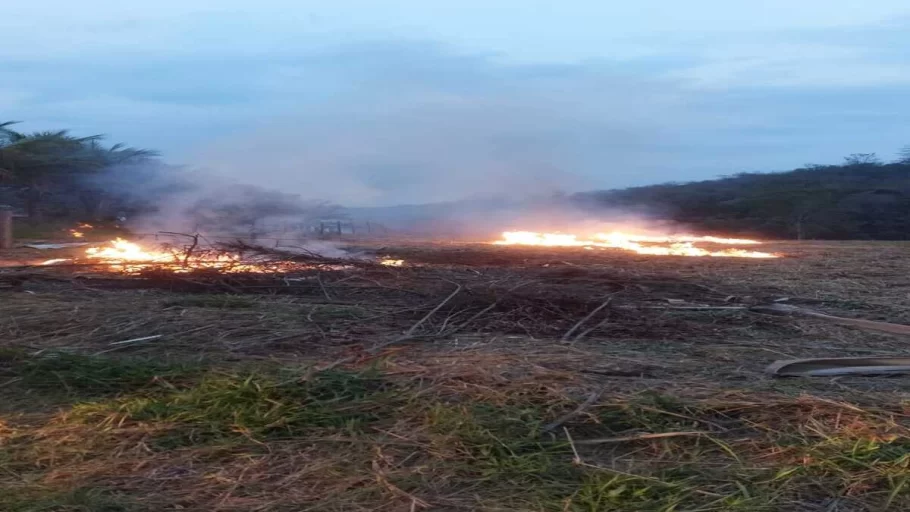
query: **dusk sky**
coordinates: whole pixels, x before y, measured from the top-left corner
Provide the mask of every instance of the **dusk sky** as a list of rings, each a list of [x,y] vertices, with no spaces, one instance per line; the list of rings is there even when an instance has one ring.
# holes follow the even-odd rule
[[[186,164],[240,181],[264,183],[291,192],[361,205],[439,201],[498,191],[582,190],[703,179],[746,171],[785,170],[808,163],[837,163],[849,152],[874,152],[887,161],[910,140],[910,7],[908,0],[768,0],[760,2],[640,0],[636,2],[419,1],[157,0],[152,2],[36,0],[5,5],[0,22],[0,120],[22,120],[21,130],[68,128],[78,135],[106,133],[111,141],[160,150],[167,161]]]

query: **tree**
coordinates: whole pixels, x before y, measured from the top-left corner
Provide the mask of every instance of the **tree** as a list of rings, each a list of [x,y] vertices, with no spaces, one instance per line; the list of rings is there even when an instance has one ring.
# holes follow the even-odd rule
[[[105,148],[99,144],[97,140],[92,140],[86,149],[90,156],[92,164],[68,176],[68,188],[78,191],[78,196],[88,218],[95,220],[99,220],[110,197],[109,187],[104,186],[110,175],[98,175],[105,171],[128,173],[134,171],[137,164],[143,164],[158,156],[157,152],[150,150],[128,147],[123,144],[118,143],[109,148]]]
[[[910,165],[910,145],[907,145],[899,150],[897,163]]]
[[[844,164],[848,166],[873,165],[881,165],[882,163],[875,153],[853,153],[844,158]]]
[[[85,177],[116,165],[153,157],[155,152],[117,145],[106,149],[99,143],[103,136],[73,137],[66,130],[37,132],[26,134],[10,129],[14,122],[0,123],[0,177],[24,188],[26,213],[32,221],[40,218],[42,201],[51,187],[66,188],[68,192],[78,194],[89,213],[96,214],[100,203],[98,187],[83,187]]]

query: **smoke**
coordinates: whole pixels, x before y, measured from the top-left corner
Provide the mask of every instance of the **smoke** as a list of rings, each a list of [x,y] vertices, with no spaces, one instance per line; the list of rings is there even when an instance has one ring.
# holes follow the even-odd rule
[[[437,46],[405,43],[348,47],[311,55],[284,66],[284,93],[294,98],[280,115],[255,120],[231,136],[218,138],[186,155],[192,164],[232,181],[279,188],[308,200],[323,200],[356,208],[505,198],[522,199],[603,187],[646,169],[654,169],[666,156],[655,150],[655,141],[670,142],[667,130],[682,107],[659,83],[642,81],[598,65],[558,66],[521,66],[504,64],[487,57],[452,54]]]
[[[270,75],[276,95],[271,106],[283,112],[255,120],[226,137],[216,137],[185,156],[190,167],[167,170],[161,182],[130,191],[155,204],[136,221],[140,230],[244,229],[258,219],[310,219],[347,215],[359,221],[387,222],[398,228],[428,232],[477,233],[523,223],[564,224],[593,216],[582,212],[566,197],[568,193],[608,185],[615,179],[658,167],[665,156],[654,150],[654,140],[669,141],[668,129],[683,107],[657,82],[644,82],[598,65],[528,67],[503,64],[485,56],[455,55],[437,46],[411,43],[347,47],[305,56],[282,65],[281,81]],[[601,211],[597,218],[625,218],[627,213]]]

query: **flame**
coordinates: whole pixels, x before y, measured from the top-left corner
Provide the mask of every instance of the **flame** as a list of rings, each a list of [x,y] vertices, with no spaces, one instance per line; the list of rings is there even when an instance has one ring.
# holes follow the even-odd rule
[[[132,262],[173,262],[177,261],[177,256],[175,252],[147,251],[137,244],[118,238],[109,243],[108,247],[93,247],[86,249],[85,253],[88,258],[102,260],[113,263]]]
[[[588,239],[579,239],[577,235],[556,233],[521,232],[503,232],[502,239],[492,242],[497,245],[516,245],[558,247],[581,247],[585,249],[605,248],[621,249],[639,254],[663,256],[667,255],[701,257],[778,258],[778,254],[733,248],[714,251],[694,246],[697,242],[726,245],[756,245],[762,243],[756,240],[687,235],[662,236],[636,235],[619,232],[599,233]]]
[[[77,225],[78,230],[77,228],[67,229],[71,236],[75,238],[83,238],[85,235],[85,230],[89,230],[94,229],[93,225],[86,223],[81,223]]]
[[[46,265],[53,265],[68,262],[72,260],[65,258],[57,258],[55,259],[50,259],[43,262],[39,264],[43,266]]]
[[[205,269],[228,273],[262,273],[295,271],[316,268],[312,263],[250,258],[243,258],[240,254],[228,253],[210,249],[197,249],[191,252],[174,248],[149,249],[128,240],[117,238],[102,246],[86,248],[84,258],[66,259],[57,259],[45,261],[41,265],[51,265],[71,261],[78,264],[95,263],[107,265],[112,270],[128,273],[136,273],[145,269],[152,268],[179,273],[183,273]],[[399,263],[382,263],[396,266],[403,264],[403,260],[385,260]],[[335,269],[349,268],[343,265],[329,265]],[[325,264],[318,268],[326,268]]]
[[[387,259],[383,259],[378,262],[382,265],[396,267],[400,267],[404,265],[404,260],[400,259],[391,259],[385,258]]]
[[[118,238],[101,247],[93,247],[86,249],[85,254],[88,259],[110,264],[116,270],[121,270],[127,272],[135,272],[151,265],[168,269],[177,272],[187,272],[198,269],[213,269],[229,272],[266,272],[273,269],[269,265],[245,262],[241,262],[239,255],[229,254],[210,254],[204,251],[187,257],[186,253],[176,250],[149,250],[133,242]]]

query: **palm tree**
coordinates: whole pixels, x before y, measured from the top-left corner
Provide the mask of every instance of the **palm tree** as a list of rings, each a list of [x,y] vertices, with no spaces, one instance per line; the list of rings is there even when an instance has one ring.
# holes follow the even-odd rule
[[[131,172],[130,166],[144,163],[158,156],[157,151],[128,147],[121,143],[115,144],[109,148],[105,148],[99,144],[97,140],[93,140],[85,147],[91,156],[92,165],[86,167],[82,172],[69,176],[76,179],[70,185],[74,190],[78,190],[79,198],[85,210],[85,214],[92,219],[97,220],[103,210],[108,199],[108,195],[105,190],[109,188],[104,185],[103,176],[98,179],[93,179],[85,175],[112,169],[116,172]]]
[[[49,188],[53,186],[62,186],[79,193],[89,214],[95,216],[100,209],[103,195],[98,187],[84,184],[86,175],[96,173],[111,167],[153,158],[157,152],[129,147],[119,144],[106,148],[101,145],[102,136],[74,137],[65,130],[36,132],[28,134],[18,132],[10,128],[15,122],[0,123],[0,178],[22,185],[25,189],[25,208],[30,219],[37,220],[40,215],[40,205]]]

